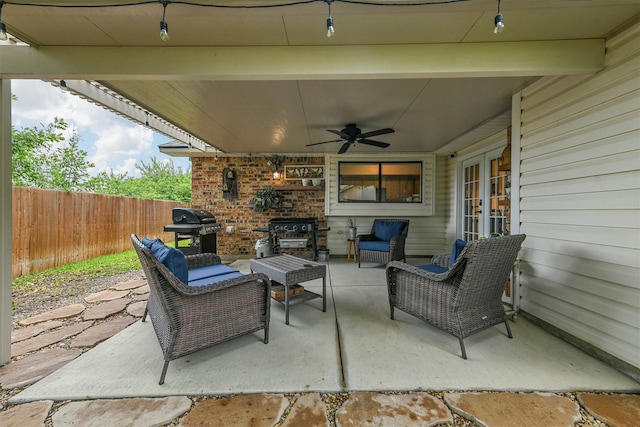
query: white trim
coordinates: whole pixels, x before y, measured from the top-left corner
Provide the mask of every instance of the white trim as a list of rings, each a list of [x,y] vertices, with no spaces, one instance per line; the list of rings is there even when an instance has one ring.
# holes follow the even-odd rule
[[[188,148],[196,149],[201,152],[209,152],[214,153],[218,151],[215,147],[206,143],[198,138],[166,120],[156,115],[115,92],[96,82],[83,80],[64,80],[69,92],[98,105],[119,115],[127,118],[144,126],[148,121],[149,127],[169,137],[186,144]],[[52,85],[59,86],[59,81],[49,80]]]

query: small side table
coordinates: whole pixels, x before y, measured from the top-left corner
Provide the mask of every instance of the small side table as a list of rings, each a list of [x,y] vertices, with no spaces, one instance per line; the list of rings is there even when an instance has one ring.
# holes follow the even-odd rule
[[[357,262],[357,253],[354,239],[348,239],[348,249],[347,260],[349,263],[351,256],[351,255],[353,251],[354,263]]]

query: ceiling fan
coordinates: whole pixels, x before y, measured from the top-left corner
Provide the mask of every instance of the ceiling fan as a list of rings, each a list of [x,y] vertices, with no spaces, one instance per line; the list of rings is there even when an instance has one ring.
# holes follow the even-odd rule
[[[341,131],[328,129],[328,131],[341,137],[341,139],[308,144],[305,146],[311,146],[335,142],[345,141],[338,152],[338,154],[342,154],[346,152],[352,144],[357,142],[382,148],[386,148],[391,144],[387,143],[368,139],[370,137],[387,134],[394,133],[394,129],[388,128],[379,129],[377,130],[364,133],[361,133],[361,129],[356,126],[356,124],[348,124]]]

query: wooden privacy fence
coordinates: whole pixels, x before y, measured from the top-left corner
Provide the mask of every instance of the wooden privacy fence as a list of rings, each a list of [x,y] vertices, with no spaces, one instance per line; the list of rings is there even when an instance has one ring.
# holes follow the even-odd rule
[[[86,193],[76,193],[54,190],[44,190],[35,188],[13,187],[12,196],[13,206],[12,273],[14,277],[108,254],[114,254],[133,249],[129,235],[134,232],[140,236],[159,237],[166,241],[173,239],[173,234],[163,232],[163,226],[172,223],[172,209],[181,205],[177,202],[139,199],[128,197],[120,197]]]

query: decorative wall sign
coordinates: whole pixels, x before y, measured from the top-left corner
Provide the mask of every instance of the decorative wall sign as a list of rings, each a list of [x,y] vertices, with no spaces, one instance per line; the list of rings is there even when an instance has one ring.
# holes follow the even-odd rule
[[[320,179],[324,178],[324,165],[294,165],[286,166],[285,164],[284,168],[285,180],[313,179]]]
[[[224,168],[223,173],[223,184],[222,188],[223,192],[223,198],[228,199],[235,199],[238,197],[237,182],[237,178],[236,171],[232,169],[228,168]]]

